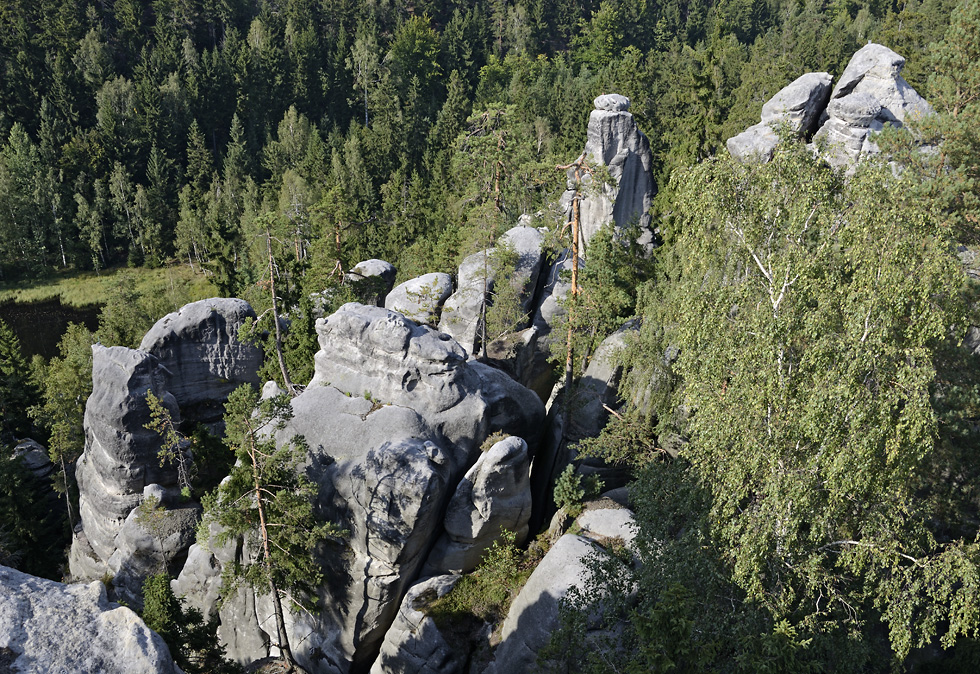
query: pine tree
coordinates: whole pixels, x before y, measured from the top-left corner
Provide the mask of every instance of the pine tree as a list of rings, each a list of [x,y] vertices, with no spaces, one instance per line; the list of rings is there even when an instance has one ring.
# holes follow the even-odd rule
[[[249,537],[252,549],[260,550],[258,562],[246,565],[235,563],[225,566],[223,595],[227,597],[242,583],[270,595],[275,611],[278,647],[284,660],[290,665],[295,665],[284,621],[283,597],[300,606],[322,579],[315,552],[325,540],[339,536],[342,532],[334,525],[317,521],[312,507],[318,487],[302,474],[300,467],[305,460],[307,449],[300,435],[279,443],[274,436],[282,431],[291,416],[289,397],[285,395],[259,400],[252,388],[244,384],[230,395],[226,408],[226,443],[235,453],[237,461],[228,478],[212,496],[205,499],[205,521],[219,525],[220,531],[213,539],[219,546],[238,537]]]

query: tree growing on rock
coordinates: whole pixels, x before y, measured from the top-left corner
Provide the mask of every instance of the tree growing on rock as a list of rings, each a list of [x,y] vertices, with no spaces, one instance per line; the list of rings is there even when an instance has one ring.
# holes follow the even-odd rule
[[[210,538],[218,546],[243,536],[252,543],[250,549],[259,550],[255,563],[233,563],[225,566],[223,596],[228,598],[243,584],[269,594],[273,604],[277,631],[276,645],[285,661],[292,667],[295,663],[285,626],[282,598],[302,609],[306,604],[305,599],[322,580],[321,568],[316,559],[317,548],[326,540],[339,537],[343,532],[335,525],[318,521],[312,508],[318,487],[301,473],[307,450],[304,439],[298,435],[280,444],[273,436],[282,431],[291,416],[290,398],[286,394],[260,400],[251,386],[243,385],[230,394],[226,409],[226,442],[238,461],[218,490],[204,499],[205,510],[203,532],[214,522],[221,531]]]

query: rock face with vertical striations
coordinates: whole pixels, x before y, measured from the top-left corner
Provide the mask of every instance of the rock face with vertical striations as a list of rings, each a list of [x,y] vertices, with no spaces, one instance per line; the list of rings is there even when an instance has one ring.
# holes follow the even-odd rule
[[[173,465],[161,466],[158,456],[162,441],[157,434],[144,428],[151,418],[145,395],[152,390],[176,420],[180,418],[175,399],[163,387],[158,360],[148,353],[123,347],[107,347],[93,345],[93,389],[86,405],[84,424],[86,438],[85,449],[77,464],[76,475],[78,483],[81,530],[74,537],[69,567],[73,576],[80,579],[99,579],[106,571],[108,561],[117,548],[115,541],[131,511],[141,503],[145,486],[156,484],[176,490],[177,472]]]
[[[582,245],[586,250],[588,242],[602,226],[609,224],[622,228],[637,220],[643,230],[639,242],[651,245],[653,240],[648,212],[656,191],[651,172],[653,158],[647,138],[639,130],[633,116],[628,110],[630,103],[627,97],[617,94],[608,94],[596,98],[589,122],[587,141],[583,154],[589,166],[605,166],[616,184],[604,184],[597,194],[584,194],[580,204]],[[562,203],[566,208],[570,220],[575,183],[574,169],[569,169],[568,189],[562,197]],[[591,179],[583,174],[583,184],[590,184]]]
[[[180,674],[162,637],[154,632],[130,609],[107,601],[105,585],[99,581],[84,585],[68,585],[34,577],[0,565],[0,665],[4,671],[40,674],[51,672],[97,672],[104,674]]]
[[[441,575],[424,580],[412,586],[405,595],[395,620],[385,637],[379,656],[371,668],[371,674],[457,674],[463,670],[468,654],[453,638],[442,633],[434,620],[421,610],[424,605],[444,596],[453,589],[460,576],[456,575]]]
[[[259,347],[238,340],[238,331],[246,319],[257,317],[250,305],[243,300],[232,298],[212,298],[189,304],[159,320],[145,335],[139,349],[155,355],[162,367],[163,386],[172,393],[178,404],[184,419],[220,427],[228,395],[242,383],[258,386],[257,370],[261,367],[263,355]]]

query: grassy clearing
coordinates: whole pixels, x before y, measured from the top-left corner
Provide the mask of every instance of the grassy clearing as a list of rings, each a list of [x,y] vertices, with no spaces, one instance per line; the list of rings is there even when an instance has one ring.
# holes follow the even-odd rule
[[[11,302],[28,303],[59,299],[63,305],[82,307],[107,303],[114,286],[130,277],[135,281],[137,291],[142,295],[151,296],[171,292],[177,287],[184,286],[192,301],[217,296],[217,291],[204,274],[192,272],[187,265],[155,269],[137,268],[120,268],[104,270],[98,273],[89,271],[59,272],[48,278],[0,284],[0,304]]]

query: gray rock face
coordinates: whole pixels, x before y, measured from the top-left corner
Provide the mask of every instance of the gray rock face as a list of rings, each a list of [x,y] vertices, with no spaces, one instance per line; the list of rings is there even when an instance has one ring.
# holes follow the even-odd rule
[[[469,354],[473,354],[477,344],[482,327],[482,310],[488,294],[493,291],[496,274],[492,262],[492,249],[475,253],[465,258],[458,269],[457,280],[457,290],[446,300],[439,323],[439,330],[453,338]]]
[[[516,533],[518,545],[526,538],[531,511],[531,499],[529,469],[530,463],[525,441],[517,437],[510,437],[495,444],[476,461],[459,484],[448,506],[444,523],[445,532],[430,555],[424,574],[444,572],[467,572],[476,568],[484,553],[505,529]]]
[[[145,396],[152,391],[177,420],[180,416],[173,396],[163,389],[157,359],[148,353],[125,348],[94,345],[93,350],[93,391],[86,404],[84,423],[86,438],[85,449],[77,464],[76,475],[79,487],[79,507],[84,538],[73,540],[73,556],[76,562],[87,556],[106,563],[116,548],[115,539],[128,515],[141,501],[144,488],[151,483],[172,487],[177,483],[176,467],[169,465],[161,467],[157,454],[161,446],[161,437],[143,426],[151,420]],[[90,570],[71,564],[71,573],[78,578],[93,579]],[[86,541],[91,550],[83,549]]]
[[[855,53],[828,97],[830,77],[827,73],[808,73],[787,86],[763,106],[762,122],[729,139],[726,144],[731,155],[737,159],[769,161],[779,139],[771,127],[786,123],[792,131],[808,136],[816,129],[813,146],[831,165],[851,171],[862,158],[879,152],[873,136],[888,124],[900,126],[912,119],[919,119],[932,113],[932,107],[899,75],[906,59],[882,45],[870,43]]]
[[[387,296],[384,304],[385,308],[402,314],[407,318],[417,323],[437,326],[443,305],[452,293],[452,278],[446,273],[430,273],[405,282],[395,287]]]
[[[145,579],[152,574],[160,572],[193,544],[195,539],[195,528],[200,515],[200,505],[193,503],[184,506],[165,510],[158,518],[153,529],[148,529],[138,521],[139,509],[131,511],[114,540],[115,549],[106,564],[108,571],[113,577],[112,583],[117,598],[136,608],[142,608],[142,586]]]
[[[15,458],[19,458],[27,468],[31,471],[34,476],[40,479],[46,478],[54,472],[55,467],[50,460],[46,450],[41,444],[32,439],[28,438],[19,442],[14,448],[13,454]]]
[[[572,267],[571,251],[567,249],[560,253],[557,259],[547,271],[543,279],[538,305],[531,325],[536,329],[536,338],[537,342],[532,366],[526,380],[528,387],[535,391],[542,399],[546,399],[554,385],[553,367],[548,361],[552,343],[555,339],[563,340],[565,336],[552,333],[553,328],[565,314],[565,310],[561,303],[566,299],[571,286],[569,277]],[[584,269],[585,261],[579,257],[579,270]]]
[[[764,124],[786,124],[791,131],[810,135],[816,130],[821,114],[829,98],[832,78],[828,72],[804,74],[781,90],[763,106],[761,120]]]
[[[831,99],[838,99],[857,93],[863,93],[871,96],[878,101],[882,109],[880,115],[883,121],[902,124],[911,116],[924,116],[932,113],[931,106],[899,75],[906,61],[902,56],[884,46],[872,43],[863,47],[852,57],[833,90]]]
[[[731,155],[742,161],[769,161],[779,140],[775,129],[784,124],[792,133],[801,133],[808,136],[814,132],[829,97],[832,78],[828,73],[807,73],[782,89],[763,106],[761,123],[753,126],[740,134],[729,139],[726,144]]]
[[[829,118],[813,139],[817,147],[825,147],[823,157],[834,167],[848,167],[856,165],[863,154],[873,154],[877,151],[868,140],[872,131],[880,131],[884,126],[876,120],[882,108],[877,100],[868,93],[857,92],[844,97],[832,100],[827,109]]]
[[[30,576],[0,565],[0,648],[8,649],[13,659],[7,671],[43,674],[50,672],[86,672],[106,674],[179,674],[163,639],[147,627],[132,610],[108,602],[104,585],[98,581],[87,585],[67,585]]]
[[[460,265],[457,278],[457,290],[447,299],[439,324],[439,330],[453,337],[472,356],[480,346],[484,304],[492,301],[490,297],[500,274],[508,276],[520,299],[522,310],[529,316],[533,308],[538,279],[543,263],[542,243],[544,238],[541,232],[529,226],[518,225],[504,233],[500,238],[500,245],[512,251],[516,256],[512,266],[502,270],[495,256],[498,248],[492,248],[469,255]],[[530,318],[515,327],[519,330],[526,328],[529,324]]]
[[[248,302],[232,298],[212,298],[189,304],[159,320],[145,335],[139,348],[156,356],[163,368],[162,379],[164,387],[173,394],[186,420],[216,425],[221,422],[228,395],[243,382],[258,386],[257,372],[264,356],[258,347],[238,340],[238,330],[247,318],[256,318],[255,314]]]
[[[604,185],[599,195],[585,195],[580,203],[582,244],[585,250],[590,239],[604,225],[613,224],[617,227],[625,227],[636,219],[646,231],[650,226],[649,210],[655,191],[651,172],[652,156],[647,138],[640,132],[632,114],[626,111],[630,101],[621,95],[612,94],[598,97],[589,119],[588,134],[584,154],[590,165],[605,165],[616,185]],[[574,170],[570,170],[568,190],[562,198],[562,203],[567,206],[570,220],[574,187]],[[641,243],[652,243],[652,234],[648,231],[641,239]]]
[[[537,652],[547,644],[552,634],[559,626],[559,603],[572,587],[583,587],[590,575],[585,563],[586,557],[598,550],[585,538],[567,533],[555,543],[534,571],[512,604],[501,630],[501,643],[496,649],[494,661],[487,670],[487,674],[519,674],[535,671]]]
[[[454,640],[441,633],[434,620],[421,611],[418,607],[444,596],[453,588],[459,579],[459,575],[442,575],[422,581],[412,586],[405,595],[394,622],[386,635],[378,658],[371,667],[371,674],[456,674],[462,671],[467,655]]]
[[[379,306],[384,306],[385,298],[392,288],[397,274],[395,267],[386,261],[377,259],[369,259],[358,263],[344,276],[347,281],[364,287],[362,292],[358,292],[364,301]]]
[[[532,393],[489,367],[467,360],[465,351],[453,339],[386,309],[351,303],[316,324],[321,348],[315,359],[315,375],[309,386],[291,401],[293,417],[276,438],[304,435],[310,449],[307,473],[319,485],[318,511],[350,531],[344,550],[331,548],[324,557],[326,582],[318,591],[323,609],[312,616],[290,612],[288,629],[299,662],[313,672],[344,672],[367,669],[375,658],[405,592],[415,578],[440,532],[451,491],[479,456],[479,446],[488,434],[499,429],[514,435],[529,435],[542,425],[544,407]],[[221,634],[230,655],[243,662],[267,656],[275,631],[266,597],[242,594],[221,608]],[[175,585],[201,607],[212,608],[218,569],[229,560],[247,553],[242,549],[209,555],[193,548]]]
[[[594,106],[596,110],[617,112],[622,111],[628,111],[630,104],[630,99],[620,94],[604,94],[594,99]]]
[[[730,154],[735,158],[741,161],[755,161],[766,162],[770,160],[779,141],[778,136],[769,123],[761,123],[752,126],[741,133],[727,140],[726,146]]]

